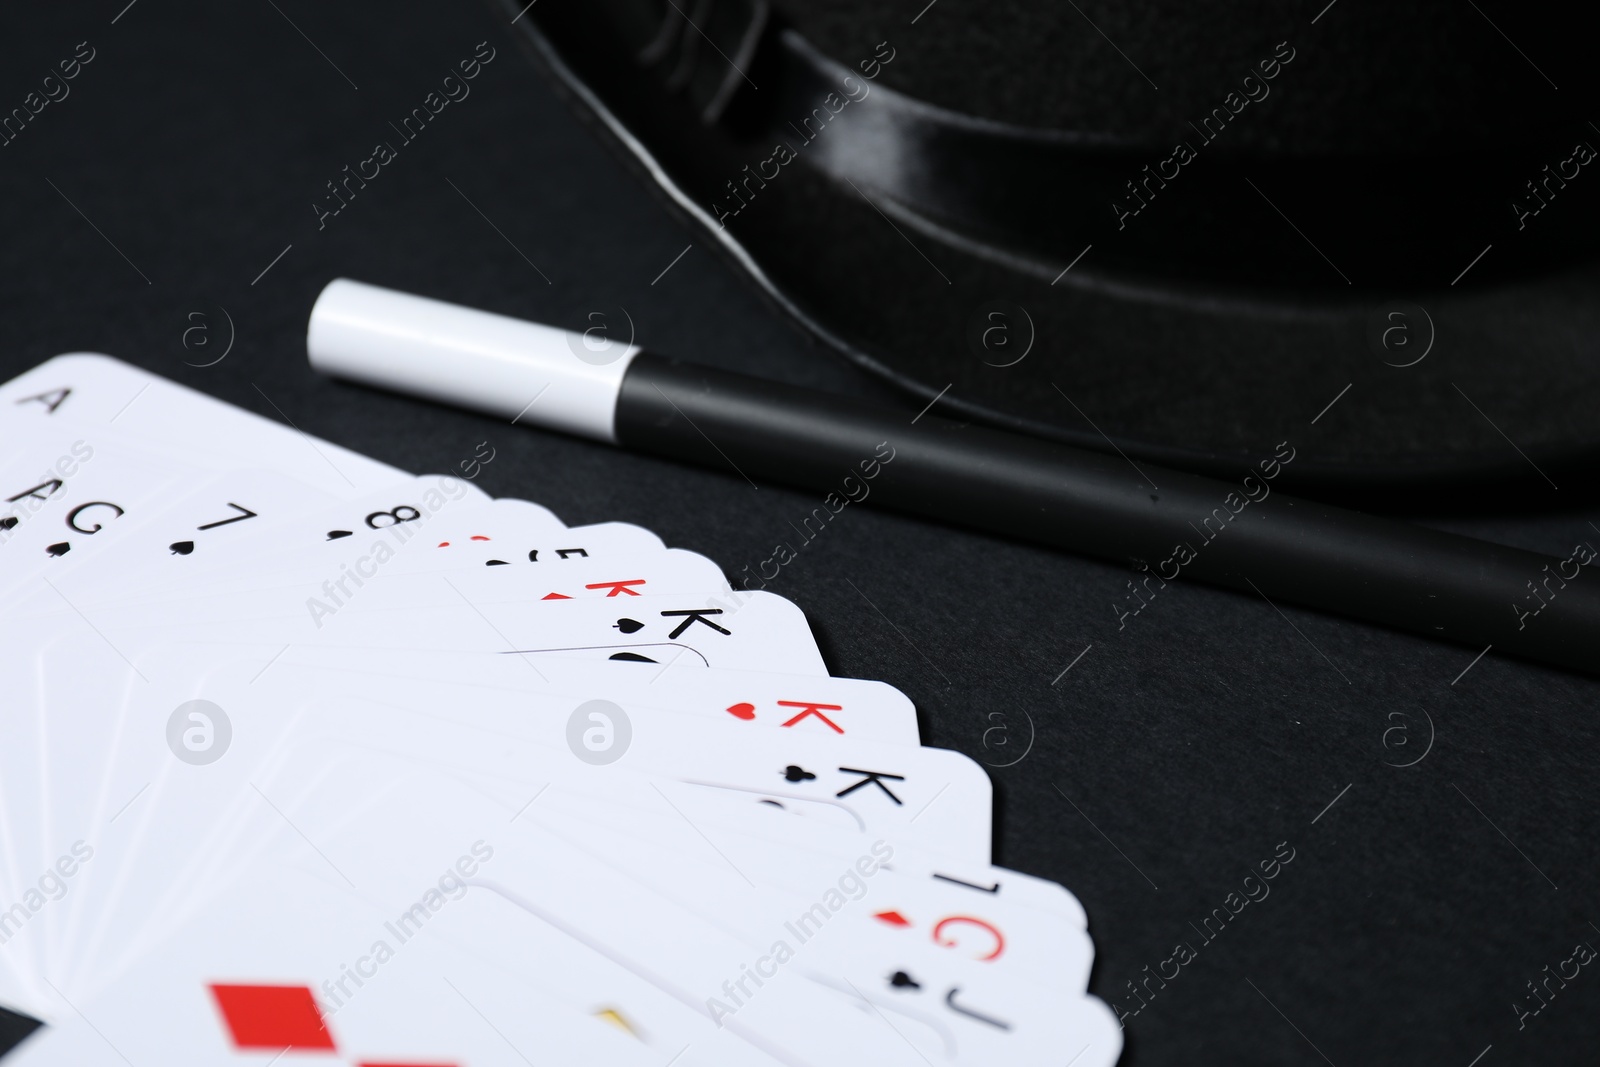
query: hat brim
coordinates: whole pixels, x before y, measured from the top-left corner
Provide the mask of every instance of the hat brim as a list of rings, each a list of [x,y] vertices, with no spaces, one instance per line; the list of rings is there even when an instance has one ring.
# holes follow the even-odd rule
[[[1600,263],[1581,263],[1486,287],[1469,288],[1438,282],[1391,300],[1369,293],[1291,292],[1149,279],[1097,268],[1091,255],[1071,264],[986,243],[827,172],[824,154],[791,141],[780,165],[770,138],[733,131],[763,124],[710,123],[683,97],[662,91],[659,81],[565,6],[546,0],[516,22],[536,61],[687,222],[702,230],[779,309],[823,343],[945,414],[1156,463],[1230,476],[1292,441],[1299,456],[1284,477],[1302,491],[1409,494],[1497,484],[1544,487],[1588,475],[1600,453],[1600,361],[1595,358],[1600,332]]]

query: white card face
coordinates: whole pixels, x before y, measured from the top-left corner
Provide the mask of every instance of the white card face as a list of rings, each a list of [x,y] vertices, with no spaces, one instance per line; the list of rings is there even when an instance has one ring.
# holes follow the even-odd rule
[[[504,844],[470,881],[495,888],[510,901],[610,945],[613,952],[692,993],[724,1029],[742,1024],[810,1061],[833,1062],[844,1046],[826,1041],[910,1038],[918,1057],[934,1055],[950,1063],[1057,1062],[1060,1050],[1076,1038],[1081,1050],[1098,1043],[1101,1052],[1085,1056],[1088,1063],[1112,1063],[1118,1047],[1116,1023],[1102,1003],[1082,998],[1076,975],[1053,987],[1027,976],[1007,977],[991,962],[933,945],[919,950],[885,930],[877,945],[860,944],[871,932],[858,922],[851,928],[845,910],[821,920],[816,915],[833,908],[834,880],[794,897],[803,904],[788,922],[783,909],[769,909],[741,941],[754,958],[744,958],[708,993],[703,980],[708,971],[671,950],[684,943],[703,944],[714,954],[714,929],[727,929],[729,917],[694,928],[687,909],[649,895],[661,882],[675,883],[682,898],[692,900],[695,886],[703,885],[707,869],[681,866],[667,850],[624,866],[602,839],[565,820],[551,820],[535,805],[496,835]],[[550,856],[559,849],[568,859],[557,878],[576,881],[593,868],[606,890],[620,890],[634,913],[618,917],[618,907],[587,893],[564,907],[548,877]],[[856,1005],[849,1014],[872,1025],[852,1027],[836,1015],[825,1038],[803,1032],[829,1004],[809,986],[828,990]],[[735,891],[719,898],[728,909],[743,909],[759,894]],[[407,792],[432,788],[409,772],[400,771]],[[639,924],[623,946],[614,930],[632,920]],[[389,857],[395,853],[363,840],[363,847]],[[360,837],[373,833],[373,824],[362,822]],[[1011,1011],[1009,1018],[991,1013],[998,1005]],[[443,791],[434,802],[447,807]],[[323,799],[318,808],[337,807]],[[871,989],[877,979],[886,991]]]
[[[51,564],[48,574],[55,593],[80,608],[116,599],[140,588],[156,595],[181,589],[199,562],[227,553],[251,537],[253,529],[308,506],[315,507],[332,501],[328,495],[273,470],[249,469],[211,475],[181,498],[142,521],[129,517],[130,526],[94,552],[76,551]],[[43,589],[26,603],[32,611],[56,606]]]
[[[297,508],[274,508],[269,516],[238,527],[225,538],[210,537],[202,543],[195,535],[182,538],[195,546],[179,564],[170,565],[160,573],[137,572],[93,601],[130,600],[143,604],[153,594],[170,597],[182,596],[185,587],[219,594],[225,591],[246,593],[262,585],[338,577],[352,570],[370,577],[390,570],[389,563],[450,512],[470,509],[488,502],[487,497],[472,484],[445,476],[429,475],[404,479],[377,491],[349,499],[316,498]],[[239,505],[231,499],[225,502],[237,516]],[[546,523],[559,524],[542,508]]]
[[[49,926],[61,894],[53,871],[43,866],[39,810],[51,797],[40,776],[40,673],[31,649],[19,641],[0,646],[0,667],[8,681],[6,701],[0,705],[0,719],[6,727],[6,743],[0,746],[0,907],[0,1003],[28,1012],[40,999],[41,977]]]
[[[521,530],[539,535],[557,534],[567,529],[549,509],[523,501],[491,501],[469,482],[447,476],[429,476],[423,479],[409,498],[380,495],[352,502],[348,509],[336,509],[303,518],[299,535],[303,545],[283,545],[283,550],[290,554],[325,543],[334,543],[357,534],[397,527],[416,530],[419,540],[416,547],[446,539],[471,517],[488,512],[513,517]]]
[[[642,879],[653,879],[662,893],[707,919],[732,926],[754,943],[765,943],[782,928],[832,951],[830,958],[851,959],[858,948],[877,964],[900,953],[908,970],[913,959],[944,957],[977,976],[996,975],[1076,997],[1085,993],[1094,949],[1077,915],[1034,909],[946,880],[900,875],[893,844],[878,838],[853,859],[797,855],[794,850],[719,827],[712,839],[668,809],[606,804],[562,790],[542,797],[529,813],[572,834]]]
[[[47,426],[10,441],[0,460],[0,546],[6,545],[31,526],[55,521],[54,513],[63,498],[66,480],[75,476],[94,457],[95,449],[87,433],[74,432],[67,427]]]
[[[312,590],[334,607],[334,597],[355,597],[357,580],[435,590],[453,587],[461,597],[473,602],[614,599],[625,605],[633,597],[692,593],[715,594],[730,599],[720,568],[704,557],[683,550],[611,544],[608,535],[616,533],[631,541],[634,528],[623,525],[619,531],[600,528],[564,529],[557,543],[576,546],[550,552],[538,564],[418,568],[405,569],[401,564],[430,548],[424,533],[412,534],[406,525],[344,541],[314,554],[312,562],[290,571],[270,571],[268,562],[258,558],[247,563],[248,577],[229,580],[216,573],[184,576],[190,589],[212,597],[225,592],[251,598],[268,582],[278,587],[343,578],[345,583],[332,591]],[[131,598],[124,596],[113,602],[126,604]]]
[[[767,1055],[759,1036],[714,1026],[701,1005],[686,997],[672,970],[652,971],[605,938],[605,921],[591,899],[575,911],[540,893],[550,907],[531,912],[487,883],[472,885],[500,864],[526,862],[529,851],[505,817],[510,813],[455,783],[425,775],[414,779],[409,768],[369,756],[352,759],[333,754],[312,753],[309,780],[317,783],[295,808],[324,855],[314,857],[299,841],[289,841],[283,851],[307,863],[337,866],[352,880],[391,893],[388,900],[394,938],[439,937],[505,967],[528,971],[527,960],[537,961],[531,977],[557,1002],[585,1017],[606,1019],[649,1048],[656,1062],[726,1065],[804,1062],[791,1054]],[[609,875],[556,837],[535,845],[536,862],[576,891]],[[629,894],[629,904],[690,937],[698,930],[725,947],[734,942],[642,891]],[[462,828],[477,825],[483,829],[470,845],[457,839]],[[386,792],[402,781],[411,798]],[[361,802],[377,794],[384,802],[361,808]],[[284,789],[284,782],[270,780],[274,793]],[[566,852],[585,862],[574,866]]]
[[[745,729],[741,724],[579,696],[519,699],[501,708],[476,700],[472,714],[449,722],[437,719],[431,698],[414,687],[418,718],[401,717],[401,696],[389,693],[364,713],[353,699],[338,709],[321,711],[307,734],[403,753],[469,773],[480,773],[536,787],[555,780],[591,792],[657,808],[651,789],[630,777],[634,772],[684,782],[696,808],[722,820],[729,810],[774,803],[867,834],[878,831],[906,840],[941,844],[960,856],[986,857],[989,850],[987,781],[980,768],[954,752],[877,743],[814,731],[803,735]],[[405,722],[404,736],[372,740],[384,723]],[[588,765],[584,758],[603,759],[625,744],[627,749],[612,762]]]
[[[391,911],[332,875],[319,876],[276,863],[229,887],[126,979],[76,1010],[63,1006],[55,1024],[39,1032],[7,1061],[28,1065],[160,1063],[265,1065],[286,1059],[371,1064],[483,1064],[517,1062],[519,1056],[547,1056],[558,1062],[601,1062],[644,1067],[654,1061],[646,1047],[602,1019],[563,1008],[519,973],[455,948],[441,935],[397,937]],[[407,888],[416,896],[436,887],[441,875]],[[472,842],[454,860],[473,861]]]
[[[168,670],[147,659],[140,668],[144,678],[129,694],[116,757],[104,773],[103,827],[94,838],[98,864],[87,872],[75,899],[68,957],[119,958],[111,944],[135,938],[147,918],[172,913],[161,901],[192,881],[199,866],[216,867],[230,856],[231,843],[255,839],[234,821],[236,811],[260,811],[255,773],[288,744],[388,746],[472,772],[518,781],[528,795],[553,780],[576,782],[608,796],[627,795],[637,804],[671,806],[713,820],[730,817],[716,809],[752,808],[768,800],[873,831],[985,858],[989,849],[988,781],[979,765],[954,753],[776,730],[745,732],[740,723],[605,703],[599,720],[589,699],[509,693],[494,707],[491,692],[475,691],[468,705],[460,687],[424,693],[402,685],[385,703],[367,698],[372,683],[361,680],[345,695],[300,702],[273,689],[273,675],[245,667],[189,684],[165,685]],[[193,763],[175,750],[173,718],[193,700],[203,700],[205,740],[215,745],[225,728],[227,746],[213,763]],[[662,776],[663,784],[639,779],[638,770]],[[591,735],[621,748],[590,747]],[[397,704],[404,697],[421,707],[415,712]]]
[[[793,872],[776,884],[758,882],[747,866],[734,867],[728,857],[682,843],[611,834],[570,813],[535,805],[528,814],[553,825],[618,870],[658,889],[665,898],[767,950],[724,991],[723,1010],[735,1011],[764,992],[761,979],[790,964],[821,985],[835,984],[873,1000],[883,1011],[925,1020],[967,1057],[976,1045],[1011,1062],[1027,1048],[1063,1047],[1088,1018],[1103,1040],[1117,1033],[1102,1004],[1083,1004],[1093,950],[1083,929],[1024,909],[1008,909],[991,900],[986,908],[949,908],[951,893],[932,883],[905,883],[882,866],[893,861],[893,847],[882,841],[842,870]]]
[[[56,418],[90,429],[104,427],[160,445],[193,451],[196,456],[229,457],[239,466],[258,466],[270,461],[281,472],[335,495],[352,495],[403,479],[404,472],[303,434],[289,426],[246,412],[102,354],[72,353],[56,357],[0,386],[0,405],[24,419],[45,420]]]
[[[429,514],[415,525],[408,512],[397,508],[376,514],[404,513],[407,521],[329,541],[323,535],[317,547],[274,555],[230,554],[198,564],[173,565],[155,585],[113,587],[109,605],[146,604],[153,594],[171,599],[228,594],[249,599],[268,585],[279,588],[305,582],[320,583],[314,592],[335,607],[335,597],[348,598],[370,578],[380,581],[433,578],[433,588],[442,588],[440,576],[445,576],[470,599],[533,600],[622,597],[676,593],[726,593],[727,586],[716,564],[696,554],[668,549],[636,526],[609,523],[545,533],[545,547],[527,552],[532,559],[505,565],[494,559],[472,563],[438,550],[454,547],[450,542],[435,542]],[[447,503],[437,518],[472,509],[478,499],[464,495],[459,502]],[[329,516],[304,516],[299,523],[302,530],[326,526]],[[334,581],[336,592],[321,592],[320,582]],[[425,486],[433,485],[433,476],[421,480]]]
[[[562,789],[545,789],[522,815],[558,829],[708,921],[717,922],[762,946],[783,932],[817,948],[807,957],[818,969],[825,959],[837,961],[829,973],[844,974],[862,958],[874,969],[893,957],[903,964],[888,970],[913,969],[913,960],[949,972],[971,971],[967,984],[1020,981],[1073,998],[1085,993],[1093,951],[1078,915],[1030,908],[946,879],[918,878],[898,873],[896,846],[880,836],[851,858],[800,855],[770,839],[755,838],[724,827],[692,824],[669,804],[625,805]],[[864,985],[878,981],[875,970],[856,975]]]
[[[119,629],[107,615],[94,620],[63,612],[59,626],[82,642],[90,642],[102,669],[72,676],[69,698],[50,714],[53,744],[91,759],[52,766],[93,766],[93,757],[110,758],[106,770],[93,776],[91,786],[45,809],[58,814],[52,836],[86,834],[119,818],[132,825],[136,801],[156,779],[156,770],[170,761],[164,729],[166,709],[143,704],[133,709],[121,703],[136,685],[142,694],[149,677],[131,664],[148,642],[155,648],[166,642],[142,611],[127,630]],[[540,649],[557,658],[572,654],[565,646],[551,647],[556,640],[570,639],[577,625],[585,622],[609,641],[616,614],[605,599],[537,604],[533,610],[518,604],[459,604],[460,593],[447,582],[434,590],[434,608],[371,611],[340,616],[338,637],[353,648],[375,641],[423,647],[454,640],[470,648]],[[796,658],[792,653],[809,642],[809,633],[795,632],[780,641],[757,625],[742,646],[710,648],[685,657],[685,671],[712,660],[745,666],[794,667]],[[279,639],[308,632],[304,615],[287,628],[268,619],[253,628],[265,647],[257,674],[290,644]],[[115,890],[84,891],[74,895],[72,916],[111,906],[105,898]],[[52,941],[66,958],[83,950],[82,932],[77,923]],[[787,603],[772,597],[764,603],[779,612],[778,623],[803,628],[803,622]],[[742,633],[748,623],[760,623],[761,607],[742,609],[737,625]],[[209,635],[218,623],[212,615],[190,626],[191,635]],[[632,645],[600,648],[599,654],[642,655]],[[516,656],[513,660],[539,678],[534,656]],[[85,883],[102,886],[104,864],[92,871]],[[729,627],[708,628],[712,641],[733,635]],[[130,753],[146,750],[153,754],[141,762]],[[744,724],[731,715],[727,724],[736,728]],[[374,591],[373,607],[387,603]],[[110,749],[95,748],[101,738],[110,742]],[[194,604],[182,604],[180,613],[194,611]],[[799,666],[813,666],[802,653]],[[93,808],[84,809],[83,800],[92,798]],[[653,598],[630,598],[640,604]]]
[[[0,1003],[49,1022],[7,1060],[21,1064],[232,1063],[265,1066],[300,1060],[384,1067],[546,1062],[688,1067],[1114,1063],[1122,1045],[1114,1016],[1085,990],[1094,954],[1082,905],[1060,885],[991,866],[992,788],[984,768],[957,752],[921,747],[916,707],[887,683],[830,677],[801,607],[775,595],[731,588],[720,565],[625,521],[569,528],[539,503],[489,498],[469,480],[405,473],[301,433],[263,396],[264,419],[102,355],[63,355],[0,386],[0,583],[10,622],[0,659],[8,693],[0,712]]]
[[[587,559],[611,559],[663,550],[665,545],[652,532],[628,523],[606,523],[571,529],[540,521],[525,501],[495,500],[481,507],[457,512],[431,527],[427,541],[396,564],[396,574],[444,570],[461,571],[484,567],[507,567],[540,566]]]
[[[481,839],[495,851],[469,881],[491,889],[531,915],[565,932],[686,1004],[696,1005],[725,1034],[806,1062],[839,1062],[841,1057],[871,1055],[870,1062],[917,1063],[927,1055],[922,1048],[907,1046],[904,1033],[864,1007],[848,982],[833,990],[806,977],[798,966],[775,970],[755,995],[732,1007],[720,999],[728,985],[744,976],[753,947],[652,893],[649,885],[591,853],[577,841],[525,817],[452,782],[382,758],[358,756],[342,764],[295,807],[293,817],[307,839],[319,842],[320,859],[356,884],[412,885],[445,854],[460,850],[460,828],[482,825]],[[977,1025],[954,1012],[950,1022],[901,1011],[903,1022],[928,1029],[922,1043],[953,1063],[993,1062],[996,1048],[1037,1046],[1036,1030],[998,1030],[999,1037],[977,1033]],[[386,791],[386,799],[354,819],[343,836],[323,831],[327,815],[338,821],[353,803]],[[498,940],[489,929],[481,946],[486,950]],[[1034,1019],[1049,1017],[1057,1006],[1033,1014]],[[404,896],[395,897],[392,906],[404,907]],[[1022,1061],[1046,1062],[1035,1056],[1021,1056]]]
[[[170,457],[131,445],[114,433],[79,435],[54,425],[13,453],[0,473],[0,590],[15,589],[35,575],[49,575],[55,562],[94,553],[183,496],[214,472],[173,461]]]
[[[604,597],[549,601],[505,600],[499,593],[469,598],[446,572],[381,580],[362,577],[361,568],[339,569],[315,585],[283,585],[242,593],[194,595],[184,599],[99,609],[92,626],[129,658],[154,645],[216,638],[219,624],[229,622],[229,637],[240,642],[283,647],[296,644],[480,651],[519,655],[537,674],[536,659],[546,656],[592,660],[623,659],[634,662],[825,675],[826,668],[801,610],[774,594],[641,596],[618,599]],[[523,572],[541,588],[540,576]]]
[[[880,842],[862,833],[859,825],[805,817],[802,810],[760,803],[735,807],[725,805],[709,816],[718,828],[717,849],[734,865],[760,883],[766,872],[780,883],[792,876],[786,872],[805,870],[831,872],[847,870],[864,856],[875,858],[872,847]],[[998,906],[1040,912],[1078,929],[1088,924],[1081,903],[1060,885],[976,860],[918,846],[903,839],[893,842],[892,870],[900,880],[934,883],[949,896],[952,910],[970,912]],[[676,825],[660,810],[572,786],[553,786],[540,795],[539,806],[561,808],[579,819],[599,822],[621,832],[661,841],[679,841],[687,824]],[[696,842],[682,839],[679,843],[692,855]],[[781,849],[771,847],[774,841],[782,841]]]
[[[426,682],[523,691],[542,691],[601,696],[624,703],[680,711],[713,719],[737,731],[773,729],[847,737],[911,746],[919,744],[915,707],[902,693],[882,682],[737,670],[729,671],[613,661],[602,665],[584,661],[541,660],[537,677],[511,656],[446,653],[425,654],[294,647],[273,663],[273,684],[288,689],[295,684],[284,677],[290,668],[310,668],[299,688],[308,694],[323,682],[319,671],[343,672],[375,678],[400,687]]]

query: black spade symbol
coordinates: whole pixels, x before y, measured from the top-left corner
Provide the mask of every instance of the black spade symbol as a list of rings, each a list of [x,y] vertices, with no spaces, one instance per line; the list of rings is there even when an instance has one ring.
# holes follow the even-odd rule
[[[641,662],[644,663],[656,663],[657,661],[636,653],[628,652],[621,652],[611,655],[608,659],[616,661]]]
[[[785,768],[784,775],[785,779],[790,782],[798,782],[815,779],[816,775],[797,765],[789,765]]]
[[[621,618],[614,624],[614,628],[618,629],[625,634],[633,634],[644,628],[644,624],[635,620],[628,618]]]
[[[20,520],[14,515],[0,518],[0,531],[8,531],[17,526]]]
[[[508,565],[506,561],[495,559],[485,561],[485,566],[497,566]]]
[[[352,531],[344,530],[330,530],[327,534],[326,540],[330,541],[352,536]]]
[[[759,802],[781,809],[779,810],[786,810],[781,802],[772,799],[764,798]]]
[[[183,556],[187,556],[193,551],[195,546],[193,541],[181,541],[172,543],[169,547],[173,554]]]
[[[60,542],[47,547],[46,552],[53,557],[59,557],[64,555],[71,550],[71,544],[67,542]]]
[[[889,978],[889,984],[895,988],[908,988],[916,990],[920,990],[921,986],[910,975],[903,971],[897,971]]]

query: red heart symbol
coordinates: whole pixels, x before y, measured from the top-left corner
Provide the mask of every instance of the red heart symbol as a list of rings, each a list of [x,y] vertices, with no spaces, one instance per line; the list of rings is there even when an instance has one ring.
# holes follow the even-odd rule
[[[746,721],[752,721],[755,717],[755,708],[753,704],[741,702],[728,707],[726,710],[731,714],[740,719]]]

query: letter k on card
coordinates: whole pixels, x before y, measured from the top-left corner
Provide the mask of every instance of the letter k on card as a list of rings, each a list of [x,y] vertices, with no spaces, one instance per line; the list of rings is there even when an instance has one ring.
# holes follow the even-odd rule
[[[800,709],[798,713],[790,714],[788,718],[779,725],[783,727],[792,727],[813,716],[836,734],[843,735],[846,731],[823,712],[827,711],[838,712],[843,710],[842,705],[838,705],[803,701],[790,701],[780,700],[775,702],[778,707],[788,709]],[[744,721],[755,721],[757,717],[756,705],[748,702],[741,702],[728,706],[725,710],[730,714]]]

